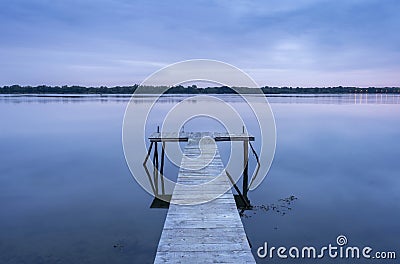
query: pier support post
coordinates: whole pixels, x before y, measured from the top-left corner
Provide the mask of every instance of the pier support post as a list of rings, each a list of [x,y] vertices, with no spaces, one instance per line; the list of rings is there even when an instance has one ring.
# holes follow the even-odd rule
[[[160,172],[161,184],[162,190],[162,194],[165,195],[165,191],[164,178],[164,164],[165,148],[165,142],[162,142],[161,159]]]
[[[156,142],[154,142],[154,150],[153,163],[154,167],[153,172],[154,182],[155,186],[156,196],[158,196],[158,185],[159,187],[158,180],[158,143]]]
[[[244,157],[244,162],[243,179],[243,194],[244,198],[248,201],[247,192],[248,194],[248,141],[246,140],[243,141]]]

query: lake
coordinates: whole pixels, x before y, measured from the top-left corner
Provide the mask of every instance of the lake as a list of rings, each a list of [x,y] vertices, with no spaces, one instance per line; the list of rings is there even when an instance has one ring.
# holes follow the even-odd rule
[[[153,198],[139,186],[133,178],[125,161],[121,138],[122,122],[129,97],[125,96],[0,96],[0,263],[152,263],[163,226],[167,209],[149,209]],[[268,98],[276,120],[277,142],[275,158],[268,174],[260,186],[248,195],[256,210],[244,212],[242,220],[254,254],[266,242],[274,246],[321,246],[335,243],[338,235],[346,235],[349,245],[371,247],[375,250],[399,252],[400,222],[400,96],[383,94],[374,95],[358,94],[354,95],[310,95],[304,96],[276,95]],[[161,122],[160,115],[188,96],[163,96],[149,124],[147,134]],[[223,100],[240,108],[242,103],[235,95],[217,95]],[[207,122],[200,120],[185,128],[189,130],[203,129]],[[286,264],[289,260],[255,258],[260,263],[274,262]],[[177,173],[177,167],[167,163],[166,170],[172,179]],[[144,107],[150,101],[146,95],[133,102]],[[354,260],[338,260],[331,263],[353,263]],[[388,260],[382,261],[375,260],[370,263],[396,263]],[[294,196],[289,205],[282,199]],[[254,161],[250,161],[250,169],[254,169]]]

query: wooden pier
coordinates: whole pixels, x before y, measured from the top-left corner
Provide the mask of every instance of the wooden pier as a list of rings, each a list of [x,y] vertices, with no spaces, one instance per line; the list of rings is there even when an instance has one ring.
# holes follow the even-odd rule
[[[182,160],[176,186],[173,192],[169,208],[159,243],[154,263],[255,263],[239,213],[231,190],[232,184],[226,173],[217,147],[212,139],[202,141],[202,154],[198,147],[200,139],[206,136],[218,141],[227,141],[231,140],[248,142],[255,139],[245,133],[233,135],[210,133],[193,133],[165,134],[155,133],[149,138],[153,142],[187,141],[184,151],[184,156]],[[194,205],[181,205],[195,203],[199,200],[203,201],[215,196],[220,196],[208,202]],[[203,184],[212,180],[212,184],[206,184],[199,190],[190,186]],[[197,170],[202,161],[204,166]],[[191,159],[201,154],[201,158]],[[216,177],[221,174],[227,177]]]

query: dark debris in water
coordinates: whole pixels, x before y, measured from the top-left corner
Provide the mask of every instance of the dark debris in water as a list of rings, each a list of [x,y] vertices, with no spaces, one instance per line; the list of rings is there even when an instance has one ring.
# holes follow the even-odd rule
[[[118,242],[118,243],[113,244],[113,248],[118,249],[116,250],[122,251],[124,247],[124,244],[122,242]]]
[[[259,212],[273,212],[283,216],[293,209],[293,205],[294,203],[298,198],[293,195],[290,196],[285,198],[280,199],[275,203],[273,203],[265,205],[254,205],[253,204],[252,209],[248,210],[248,211],[253,213],[253,215]],[[247,211],[243,210],[242,209],[239,213],[241,217],[245,218],[249,218],[252,216],[249,214],[245,212]]]

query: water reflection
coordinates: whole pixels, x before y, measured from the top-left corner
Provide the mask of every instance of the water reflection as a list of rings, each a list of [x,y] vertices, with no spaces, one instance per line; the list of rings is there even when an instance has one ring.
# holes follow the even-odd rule
[[[400,104],[400,95],[383,93],[375,94],[357,93],[359,94],[339,94],[335,95],[313,94],[302,95],[292,94],[267,95],[268,101],[272,103],[303,104]],[[131,95],[125,94],[119,95],[0,95],[0,102],[3,103],[59,103],[83,103],[87,102],[114,103],[127,103],[131,99]],[[160,103],[164,103],[168,104],[180,102],[189,97],[195,96],[197,95],[164,95],[157,101]],[[151,99],[154,95],[136,95],[132,103],[139,104],[147,104],[152,101]],[[227,102],[239,102],[240,98],[235,95],[214,95],[210,94],[209,96],[215,96],[223,99]],[[189,99],[188,102],[196,103],[196,99]]]
[[[0,263],[152,263],[165,218],[166,210],[149,209],[153,199],[133,180],[124,160],[121,141],[121,125],[128,97],[89,97],[69,98],[20,96],[16,97],[0,96],[0,207]],[[383,250],[397,249],[400,233],[400,191],[399,164],[400,148],[400,103],[398,95],[384,94],[357,94],[332,96],[269,96],[276,119],[278,138],[276,155],[269,174],[259,188],[249,193],[249,197],[254,205],[271,205],[283,197],[299,197],[289,214],[245,212],[253,217],[243,219],[247,234],[253,245],[253,252],[266,241],[273,245],[324,245],[335,240],[339,234],[347,235],[350,245],[367,246]],[[159,99],[167,108],[186,96],[166,96]],[[242,101],[231,94],[222,96],[237,107],[242,107]],[[149,122],[153,133],[160,121],[155,114]],[[166,164],[165,170],[172,174],[177,174],[177,168]],[[145,96],[135,99],[136,104],[146,104],[149,100]],[[206,124],[194,125],[190,128],[201,130]],[[253,158],[249,167],[256,168]],[[258,150],[257,136],[253,146]],[[258,260],[263,264],[272,260]],[[221,156],[225,153],[222,145]]]

